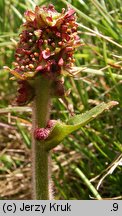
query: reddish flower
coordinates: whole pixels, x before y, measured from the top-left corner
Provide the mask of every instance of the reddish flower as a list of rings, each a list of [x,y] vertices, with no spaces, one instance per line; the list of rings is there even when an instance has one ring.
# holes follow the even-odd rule
[[[52,129],[55,125],[57,121],[55,120],[49,120],[47,124],[46,128],[36,128],[34,131],[34,135],[35,139],[39,140],[43,140],[47,139]]]
[[[39,140],[43,140],[47,139],[48,135],[49,137],[50,130],[47,128],[37,128],[36,130],[35,128],[34,135],[35,139]]]
[[[14,76],[20,80],[27,81],[33,79],[37,74],[41,76],[45,76],[49,77],[53,79],[57,78],[64,70],[70,70],[73,65],[74,61],[73,55],[75,48],[80,45],[80,41],[77,32],[77,25],[75,21],[75,14],[74,16],[75,11],[69,8],[65,13],[65,9],[62,9],[62,13],[57,12],[52,4],[47,7],[45,6],[41,8],[38,6],[35,7],[35,11],[26,11],[24,15],[26,20],[23,25],[23,29],[20,35],[20,39],[18,43],[15,55],[16,62],[15,60],[14,64],[15,68],[10,71]],[[23,95],[21,100],[26,100],[27,94]],[[20,92],[19,91],[20,95],[23,93]]]

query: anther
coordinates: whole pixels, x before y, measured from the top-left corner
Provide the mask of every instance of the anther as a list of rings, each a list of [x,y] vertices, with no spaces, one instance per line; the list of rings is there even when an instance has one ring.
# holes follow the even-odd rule
[[[33,59],[31,60],[35,62],[37,60],[35,58],[31,58]]]
[[[75,27],[71,28],[75,31],[77,30],[77,27],[73,26]]]
[[[30,31],[29,35],[32,36],[33,35]]]
[[[22,65],[21,68],[23,70],[26,68]]]
[[[32,69],[34,69],[34,65],[33,64],[29,64],[29,68]]]
[[[32,39],[29,39],[29,42],[32,43]]]
[[[58,45],[61,46],[62,46],[62,41],[58,42]]]
[[[15,59],[18,61],[20,61],[20,58],[18,57]]]
[[[34,56],[34,54],[31,54],[30,57],[33,58]]]
[[[18,63],[16,62],[11,63],[15,66],[18,66]]]
[[[51,50],[47,47],[46,50],[48,52]]]
[[[48,44],[48,41],[46,40],[43,41],[45,42],[43,43]]]
[[[22,34],[20,34],[20,38],[24,37],[22,35]]]
[[[34,56],[37,57],[39,56],[39,53],[35,52],[34,51]]]
[[[71,33],[71,29],[67,29],[67,33]]]
[[[76,60],[74,58],[70,61],[72,61],[73,64]]]
[[[29,67],[29,65],[24,66],[26,67],[27,70]]]
[[[65,8],[62,8],[62,12],[64,15],[65,11]]]

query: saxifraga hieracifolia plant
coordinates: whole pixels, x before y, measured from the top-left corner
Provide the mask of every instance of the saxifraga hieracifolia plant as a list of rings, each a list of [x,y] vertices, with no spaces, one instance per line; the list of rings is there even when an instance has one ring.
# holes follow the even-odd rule
[[[75,61],[73,57],[75,49],[81,45],[79,37],[77,33],[77,27],[75,13],[73,9],[69,8],[66,10],[63,8],[61,13],[57,12],[51,3],[48,7],[44,6],[42,7],[36,6],[34,11],[27,10],[24,15],[26,20],[22,27],[22,31],[19,36],[19,42],[18,42],[15,54],[15,62],[13,62],[14,67],[13,69],[9,69],[11,74],[17,79],[19,85],[17,101],[18,105],[24,105],[32,101],[33,110],[32,119],[32,149],[33,185],[33,199],[47,200],[52,199],[50,187],[51,176],[50,171],[50,151],[55,147],[68,135],[86,124],[97,116],[106,109],[116,104],[114,101],[107,104],[103,103],[92,109],[84,114],[75,116],[71,118],[65,123],[50,119],[51,105],[51,98],[55,96],[60,97],[64,97],[64,88],[62,78],[64,73],[67,72],[71,73]]]

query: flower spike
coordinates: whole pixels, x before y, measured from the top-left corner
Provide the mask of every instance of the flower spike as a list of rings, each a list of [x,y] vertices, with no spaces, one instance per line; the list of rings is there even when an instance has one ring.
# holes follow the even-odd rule
[[[30,83],[29,81],[34,79],[37,76],[44,76],[49,78],[55,81],[64,71],[70,71],[73,65],[74,61],[73,55],[76,47],[81,45],[79,36],[77,34],[77,25],[75,21],[75,14],[74,16],[75,11],[69,7],[68,10],[62,9],[61,13],[57,12],[51,3],[48,7],[44,6],[42,7],[36,6],[34,11],[29,11],[31,10],[26,11],[24,15],[26,20],[22,27],[22,31],[19,36],[19,41],[16,49],[15,56],[14,69],[10,70],[10,73],[15,76],[19,80],[25,80]]]

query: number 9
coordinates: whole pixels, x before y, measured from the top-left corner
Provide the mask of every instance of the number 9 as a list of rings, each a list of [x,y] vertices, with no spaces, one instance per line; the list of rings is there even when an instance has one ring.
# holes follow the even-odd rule
[[[117,203],[113,203],[113,211],[117,211],[118,209],[118,204]]]

